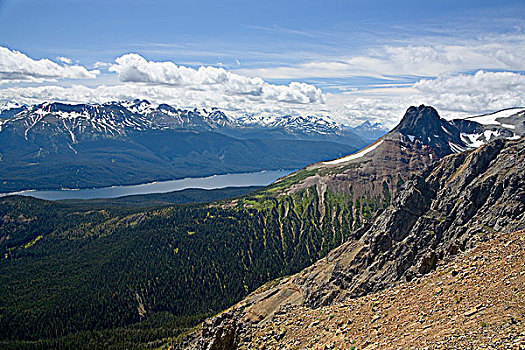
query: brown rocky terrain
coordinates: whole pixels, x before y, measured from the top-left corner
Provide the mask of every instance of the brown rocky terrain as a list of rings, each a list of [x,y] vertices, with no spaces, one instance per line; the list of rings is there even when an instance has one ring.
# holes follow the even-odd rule
[[[299,305],[283,307],[263,322],[254,321],[248,314],[241,320],[234,317],[235,312],[230,310],[204,324],[198,336],[221,333],[211,344],[198,343],[202,338],[186,339],[188,347],[198,349],[404,349],[525,349],[525,230],[495,236],[491,240],[481,243],[473,249],[458,255],[448,263],[442,264],[433,272],[421,278],[369,295],[314,309]],[[216,324],[229,325],[231,329],[242,329],[242,333],[226,332]],[[268,285],[253,293],[253,297],[264,292]],[[229,345],[227,341],[236,341]],[[245,307],[241,303],[238,308]]]
[[[373,294],[324,307],[314,309],[303,306],[292,306],[280,310],[270,319],[253,327],[249,327],[236,347],[240,349],[426,349],[525,349],[525,230],[499,235],[456,257],[447,264],[440,265],[434,272],[416,280]]]
[[[192,334],[179,346],[183,348],[218,349],[255,348],[275,344],[276,348],[307,348],[307,340],[318,346],[326,333],[333,338],[333,346],[356,346],[345,342],[355,340],[360,347],[373,345],[357,336],[364,333],[368,339],[375,333],[378,340],[385,331],[384,327],[374,328],[385,314],[399,315],[401,321],[390,322],[390,326],[403,329],[390,339],[404,337],[417,347],[416,336],[433,327],[423,322],[430,315],[441,315],[436,308],[432,312],[422,304],[413,310],[427,310],[424,317],[410,318],[412,314],[398,313],[436,295],[450,296],[449,291],[435,282],[432,294],[418,286],[433,278],[424,276],[459,254],[487,241],[496,242],[500,234],[522,230],[525,226],[525,138],[517,141],[498,140],[472,151],[446,157],[406,183],[392,205],[381,213],[374,221],[357,232],[356,239],[351,239],[308,268],[293,276],[269,283],[228,311],[206,322],[200,330]],[[371,323],[360,328],[362,332],[348,338],[342,332],[343,325],[348,333],[354,328],[335,311],[341,308],[355,311]],[[466,296],[456,293],[452,299],[458,306],[452,310],[444,308],[455,321],[461,315],[457,312],[488,315],[496,321],[500,316],[479,310],[492,308],[491,304],[476,304],[476,309],[458,309],[460,305],[473,306],[461,302]],[[394,303],[380,297],[396,290],[400,297],[397,302],[404,303],[395,311],[378,305],[390,305]],[[450,264],[454,278],[440,283],[463,284],[458,276],[468,277],[463,271]],[[473,297],[482,291],[497,288],[499,277],[495,278],[492,285],[477,284]],[[487,271],[501,268],[488,260],[482,260]],[[467,345],[471,335],[482,342],[481,332],[461,337]],[[404,282],[408,283],[401,288],[380,292]],[[431,276],[447,276],[442,268]],[[506,282],[500,282],[502,292],[508,294]],[[341,332],[330,332],[332,321]],[[445,328],[440,339],[446,347]],[[482,319],[484,330],[491,323]],[[523,299],[522,291],[515,294],[518,299]],[[412,302],[404,302],[409,296],[415,298]],[[330,342],[323,341],[323,346],[330,348]],[[456,264],[463,264],[462,260],[456,256]],[[523,274],[518,281],[523,289]],[[437,308],[437,301],[429,303]],[[388,343],[384,343],[378,348],[387,347]],[[517,266],[523,271],[523,262]],[[476,273],[470,278],[484,275]],[[310,322],[302,321],[310,316]],[[509,271],[502,271],[500,277]]]

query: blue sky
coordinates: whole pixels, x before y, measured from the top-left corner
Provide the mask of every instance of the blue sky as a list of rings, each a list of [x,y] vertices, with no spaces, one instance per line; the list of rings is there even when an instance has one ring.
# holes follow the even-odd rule
[[[0,44],[4,49],[0,63],[0,101],[19,99],[24,103],[51,99],[75,102],[97,102],[113,98],[147,97],[182,106],[219,106],[233,114],[262,113],[321,114],[352,124],[368,119],[393,124],[405,108],[414,103],[433,104],[450,116],[479,113],[523,103],[525,1],[307,1],[249,1],[235,0],[213,1],[78,1],[72,0],[34,1],[0,1]],[[45,59],[55,62],[59,67],[43,64]],[[156,64],[171,61],[173,65]],[[198,70],[202,67],[221,69]]]

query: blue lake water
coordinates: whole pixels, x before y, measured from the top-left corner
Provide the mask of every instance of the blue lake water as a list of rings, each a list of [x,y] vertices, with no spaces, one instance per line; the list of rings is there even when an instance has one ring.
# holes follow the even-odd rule
[[[136,185],[104,187],[105,188],[81,189],[43,190],[32,190],[1,194],[0,197],[13,194],[28,196],[48,200],[79,199],[112,198],[131,195],[158,193],[163,193],[191,188],[206,189],[213,189],[229,187],[265,186],[270,184],[279,178],[288,175],[295,170],[275,170],[273,171],[267,171],[244,173],[236,173],[197,178],[187,178],[176,180],[162,181]]]

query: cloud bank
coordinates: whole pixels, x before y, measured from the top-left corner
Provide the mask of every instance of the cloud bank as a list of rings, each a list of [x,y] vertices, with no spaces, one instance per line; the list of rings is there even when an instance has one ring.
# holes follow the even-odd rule
[[[398,46],[389,45],[367,50],[364,55],[348,56],[342,56],[334,60],[326,60],[307,62],[290,67],[284,66],[238,70],[248,76],[255,75],[267,79],[335,78],[358,76],[391,79],[408,76],[423,77],[435,77],[440,75],[482,69],[489,69],[521,71],[525,70],[525,43],[525,35],[515,35],[487,37],[475,41],[458,44],[447,44],[439,43],[422,45],[416,42]]]
[[[127,54],[117,58],[114,64],[110,66],[109,71],[117,73],[120,80],[127,83],[141,83],[153,85],[163,85],[191,89],[198,91],[220,92],[226,95],[246,96],[255,100],[274,101],[305,104],[323,102],[323,95],[321,90],[312,85],[296,82],[292,82],[286,86],[270,84],[258,77],[251,78],[230,72],[222,68],[202,66],[197,69],[177,65],[172,62],[161,62],[149,61],[137,54]]]
[[[422,80],[414,84],[414,88],[431,103],[438,108],[453,110],[458,112],[475,113],[480,110],[487,111],[493,111],[504,108],[516,106],[525,106],[525,75],[512,72],[488,72],[480,70],[473,75],[462,74],[451,77],[439,77],[433,80]]]
[[[5,47],[0,47],[0,83],[27,81],[39,82],[46,81],[54,81],[58,79],[95,79],[100,72],[97,70],[89,70],[84,67],[76,65],[70,65],[71,61],[63,57],[59,58],[65,65],[60,65],[48,59],[35,60],[18,51],[12,50]]]
[[[434,106],[444,118],[449,119],[458,118],[492,112],[507,108],[525,106],[525,75],[514,72],[490,72],[481,70],[471,74],[461,74],[453,76],[443,75],[433,79],[421,79],[407,87],[390,87],[348,92],[341,94],[331,94],[327,96],[327,105],[338,105],[337,116],[346,119],[358,121],[371,120],[379,121],[389,126],[394,126],[400,119],[407,108],[411,105],[425,104]]]
[[[46,59],[34,60],[22,53],[0,47],[0,82],[11,82],[0,87],[0,102],[10,101],[28,104],[50,101],[81,103],[92,103],[119,100],[146,99],[154,103],[166,103],[183,108],[204,107],[218,107],[233,116],[253,113],[268,115],[328,115],[341,122],[352,125],[368,120],[391,126],[396,124],[410,105],[428,104],[436,107],[444,118],[452,118],[491,112],[510,107],[525,106],[525,62],[518,57],[525,54],[525,45],[518,47],[513,42],[508,46],[502,39],[500,43],[490,42],[472,46],[445,45],[437,46],[389,46],[367,56],[359,56],[336,62],[311,62],[269,72],[277,77],[285,74],[301,76],[306,72],[328,79],[343,77],[347,74],[370,77],[385,77],[381,84],[371,83],[369,87],[354,88],[350,86],[339,91],[324,92],[316,86],[302,82],[291,82],[285,85],[272,84],[258,76],[244,75],[242,71],[206,66],[194,68],[168,62],[150,61],[135,53],[121,55],[112,62],[97,62],[96,67],[104,72],[70,64],[67,58],[58,58],[62,65]],[[410,83],[396,84],[383,84],[410,73]],[[70,79],[91,79],[89,84],[72,84]],[[502,67],[511,68],[515,71],[500,71]],[[477,66],[490,68],[470,70]],[[524,36],[518,36],[517,42],[521,42]],[[55,81],[51,85],[45,81]]]

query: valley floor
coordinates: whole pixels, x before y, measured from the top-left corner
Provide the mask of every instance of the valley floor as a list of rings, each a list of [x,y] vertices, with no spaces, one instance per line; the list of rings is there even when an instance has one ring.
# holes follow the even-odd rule
[[[441,265],[437,270],[423,278],[388,289],[381,292],[327,307],[316,309],[297,307],[281,310],[267,323],[254,327],[244,335],[239,349],[445,349],[525,349],[525,230],[508,234],[501,234],[497,238],[480,244],[475,248],[458,256],[451,262]]]

